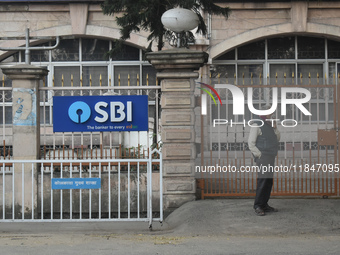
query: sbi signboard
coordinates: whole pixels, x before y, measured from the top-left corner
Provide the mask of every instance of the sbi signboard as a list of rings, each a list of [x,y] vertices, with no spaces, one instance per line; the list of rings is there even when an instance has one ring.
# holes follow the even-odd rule
[[[53,97],[53,132],[101,132],[105,131],[109,132],[114,131],[148,131],[148,97],[145,95],[136,96],[57,96]]]

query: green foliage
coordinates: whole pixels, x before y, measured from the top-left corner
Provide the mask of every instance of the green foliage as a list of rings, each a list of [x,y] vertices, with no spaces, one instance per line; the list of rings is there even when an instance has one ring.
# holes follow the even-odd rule
[[[147,39],[152,42],[152,41],[156,40],[158,44],[158,50],[161,50],[163,46],[163,35],[165,34],[166,30],[161,22],[161,17],[165,11],[177,7],[190,9],[198,15],[199,19],[199,23],[197,32],[205,35],[207,32],[207,28],[203,18],[200,12],[202,10],[210,14],[222,15],[228,19],[229,12],[229,8],[223,8],[216,5],[210,0],[105,0],[101,6],[104,14],[109,15],[113,15],[117,14],[116,21],[121,28],[121,40],[124,41],[130,38],[130,34],[133,32],[140,32],[140,30],[144,30],[150,33]],[[148,48],[152,48],[150,44]]]

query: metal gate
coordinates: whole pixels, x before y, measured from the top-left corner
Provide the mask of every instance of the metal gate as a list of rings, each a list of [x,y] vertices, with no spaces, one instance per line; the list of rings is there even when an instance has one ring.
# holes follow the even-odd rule
[[[311,100],[303,106],[311,112],[313,116],[306,116],[294,105],[290,105],[287,110],[287,119],[296,119],[297,127],[283,127],[280,120],[278,126],[281,133],[281,138],[277,157],[272,194],[274,196],[339,196],[339,152],[338,148],[339,140],[338,129],[339,111],[337,106],[339,101],[339,93],[335,85],[323,85],[307,83],[307,85],[256,85],[252,84],[239,86],[247,99],[247,88],[251,87],[253,92],[252,96],[255,109],[259,109],[268,102],[272,103],[272,92],[273,88],[293,87],[305,88],[311,92]],[[196,162],[196,176],[202,199],[209,197],[238,197],[255,195],[257,174],[254,161],[248,147],[247,143],[250,126],[241,124],[243,116],[233,116],[233,98],[231,93],[227,90],[218,89],[217,91],[222,100],[222,104],[216,104],[210,99],[207,104],[208,108],[207,115],[201,115],[201,151]],[[245,106],[244,120],[257,119]],[[301,93],[289,93],[287,99],[302,98]],[[227,124],[214,126],[214,119],[222,119]],[[279,95],[276,119],[282,119],[279,115],[281,102]],[[237,123],[231,126],[231,122]]]
[[[64,160],[2,160],[0,167],[0,222],[9,221],[105,221],[147,221],[150,227],[153,221],[163,221],[162,176],[162,154],[157,150],[153,150],[148,159],[94,159],[74,160],[70,159]],[[99,181],[99,187],[90,188],[95,181]],[[53,187],[57,182],[60,186]]]

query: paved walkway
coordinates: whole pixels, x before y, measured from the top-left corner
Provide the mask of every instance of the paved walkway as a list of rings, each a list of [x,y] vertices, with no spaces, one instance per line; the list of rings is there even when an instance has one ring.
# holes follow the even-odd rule
[[[271,199],[271,205],[278,208],[280,212],[267,214],[263,217],[256,216],[252,209],[252,199],[224,199],[222,200],[207,200],[190,202],[175,211],[167,218],[162,226],[158,223],[153,224],[153,231],[148,231],[148,223],[125,223],[111,222],[89,223],[0,223],[0,254],[32,254],[36,255],[61,254],[65,255],[70,254],[209,254],[332,254],[340,254],[340,199]]]

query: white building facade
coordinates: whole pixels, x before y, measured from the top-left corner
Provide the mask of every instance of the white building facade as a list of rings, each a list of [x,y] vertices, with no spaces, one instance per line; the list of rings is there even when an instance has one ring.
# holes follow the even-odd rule
[[[313,117],[302,116],[296,107],[288,109],[288,117],[297,120],[301,125],[295,129],[282,132],[279,155],[282,160],[301,160],[305,162],[317,157],[334,162],[336,154],[333,143],[319,143],[320,130],[333,130],[330,136],[336,140],[336,127],[337,111],[335,103],[335,97],[339,80],[340,56],[340,1],[215,1],[218,5],[230,7],[231,12],[229,18],[203,13],[208,29],[207,36],[197,35],[195,45],[190,45],[190,49],[205,51],[209,54],[209,61],[200,70],[200,81],[208,84],[227,83],[246,87],[253,86],[306,86],[310,85],[312,98],[308,105]],[[70,89],[62,93],[57,90],[55,95],[91,95],[105,93],[110,91],[100,92],[99,87],[111,87],[121,93],[133,93],[128,90],[120,91],[119,87],[134,86],[141,86],[144,91],[147,87],[157,85],[156,71],[145,58],[145,51],[149,44],[146,31],[131,34],[131,38],[127,40],[121,54],[109,57],[105,55],[120,37],[120,32],[114,17],[103,15],[100,5],[101,1],[0,1],[0,48],[24,46],[25,30],[28,28],[32,37],[44,39],[31,39],[32,46],[54,46],[56,37],[60,36],[60,44],[56,49],[31,51],[31,64],[48,68],[49,73],[42,87],[84,87],[84,91]],[[228,119],[232,114],[232,102],[228,95],[222,93],[223,106],[216,107],[210,102],[208,117],[200,121],[199,99],[197,100],[196,125],[197,165],[224,159],[242,160],[246,164],[251,164],[251,159],[246,144],[249,128],[241,126],[212,128],[212,120],[218,118]],[[94,134],[88,139],[79,134],[68,138],[53,135],[52,103],[47,92],[45,98],[41,98],[41,133],[46,135],[41,140],[42,145],[56,147],[66,145],[72,149],[80,145],[93,149],[97,149],[102,145],[109,149],[123,144],[124,149],[133,149],[143,144],[148,149],[155,141],[150,137],[159,127],[158,91],[149,93],[150,99],[150,136],[142,141],[139,135],[104,135]],[[2,151],[10,149],[11,143],[12,103],[7,92],[3,92],[0,123],[4,141]],[[0,68],[26,62],[24,52],[1,50],[0,55]],[[255,97],[255,106],[259,107],[270,102],[270,92],[259,88]],[[4,77],[1,87],[10,87],[12,83]],[[200,91],[194,92],[198,99]],[[171,48],[167,43],[163,49]],[[21,40],[12,40],[19,36]],[[91,87],[98,87],[91,92]],[[246,113],[248,119],[253,117]],[[241,121],[236,116],[235,121]],[[1,156],[6,157],[6,151]],[[197,179],[203,177],[197,174]],[[111,152],[107,151],[104,156]]]

